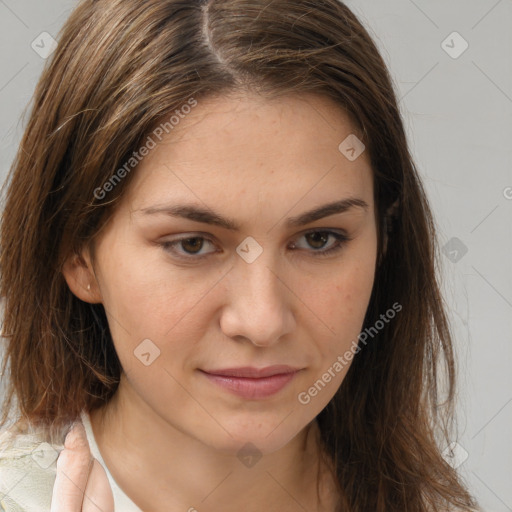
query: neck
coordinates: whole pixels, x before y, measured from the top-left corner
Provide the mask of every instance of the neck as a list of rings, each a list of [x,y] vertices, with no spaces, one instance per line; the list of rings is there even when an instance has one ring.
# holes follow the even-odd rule
[[[317,483],[323,487],[325,472],[320,461],[320,432],[316,419],[310,423],[284,447],[262,457],[255,463],[250,458],[244,462],[233,453],[216,450],[172,426],[160,416],[127,385],[120,385],[116,394],[107,405],[90,413],[91,423],[100,452],[114,479],[129,498],[142,509],[158,512],[171,510],[198,511],[204,510],[229,512],[243,510],[247,512],[266,510],[334,510],[332,502],[332,490],[325,491],[322,502],[328,503],[327,508],[320,508]],[[332,489],[332,481],[327,488]]]

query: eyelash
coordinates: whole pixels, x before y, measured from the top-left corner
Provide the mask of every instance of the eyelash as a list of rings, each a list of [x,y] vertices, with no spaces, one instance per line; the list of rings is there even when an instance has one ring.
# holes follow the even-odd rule
[[[302,236],[318,233],[321,234],[327,234],[328,236],[332,236],[336,239],[336,243],[328,249],[324,250],[312,250],[314,257],[326,257],[339,251],[344,248],[345,244],[351,240],[352,238],[344,234],[329,230],[314,230],[304,233]],[[157,244],[163,247],[166,251],[173,253],[177,258],[186,261],[197,261],[205,258],[214,253],[209,253],[205,255],[197,256],[194,255],[184,256],[180,254],[173,248],[184,241],[198,239],[207,240],[213,244],[212,240],[206,237],[198,235],[199,236],[189,236],[175,240],[162,242]]]

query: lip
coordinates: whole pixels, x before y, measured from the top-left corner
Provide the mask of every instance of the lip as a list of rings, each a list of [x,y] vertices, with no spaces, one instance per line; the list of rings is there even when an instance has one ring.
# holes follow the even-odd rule
[[[274,395],[284,388],[295,376],[301,370],[287,365],[274,365],[262,368],[247,367],[209,370],[200,370],[210,381],[231,392],[246,399],[262,399]]]
[[[250,378],[260,378],[283,374],[292,373],[297,371],[300,369],[285,365],[274,365],[261,368],[249,367],[230,368],[211,370],[200,370],[209,374],[229,377]]]

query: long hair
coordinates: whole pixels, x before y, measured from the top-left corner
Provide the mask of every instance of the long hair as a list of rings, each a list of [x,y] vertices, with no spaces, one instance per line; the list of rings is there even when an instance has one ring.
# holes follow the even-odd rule
[[[3,372],[9,367],[8,389],[3,408],[2,426],[16,398],[19,421],[56,428],[76,419],[82,410],[92,411],[109,401],[119,385],[121,369],[102,304],[86,304],[71,293],[61,271],[65,259],[93,241],[111,215],[136,171],[134,155],[161,122],[201,98],[242,90],[273,96],[311,92],[330,98],[345,109],[361,133],[371,161],[378,218],[378,268],[363,328],[368,331],[395,302],[403,306],[399,314],[362,345],[336,395],[317,417],[325,449],[333,461],[344,510],[362,512],[466,510],[477,505],[454,469],[442,458],[442,448],[450,443],[454,419],[455,363],[450,329],[435,267],[439,254],[433,217],[407,143],[393,83],[384,62],[366,29],[343,3],[332,0],[83,0],[73,11],[58,36],[58,47],[49,59],[37,85],[27,126],[9,174],[0,235],[0,293],[5,302],[3,332],[6,344]],[[439,387],[441,379],[446,386],[442,398]]]

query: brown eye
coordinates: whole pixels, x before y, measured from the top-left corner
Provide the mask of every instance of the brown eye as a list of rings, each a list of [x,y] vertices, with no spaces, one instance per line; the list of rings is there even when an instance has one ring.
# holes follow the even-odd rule
[[[301,247],[296,243],[291,244],[292,249],[298,249],[302,252],[309,252],[312,257],[321,257],[330,255],[340,251],[344,247],[346,242],[350,241],[352,238],[345,234],[330,230],[314,230],[304,234],[300,237],[306,239],[307,247]],[[215,250],[208,252],[201,252],[206,244],[210,244],[213,248],[214,244],[209,238],[201,236],[188,237],[159,243],[165,250],[170,253],[178,259],[191,262],[203,259],[216,252]],[[327,249],[323,249],[328,243],[330,238],[335,241]]]
[[[189,238],[180,240],[181,247],[188,253],[194,254],[202,248],[203,244],[204,238],[199,237],[195,237],[193,238]]]
[[[308,240],[308,242],[313,248],[320,249],[326,244],[329,238],[330,234],[327,232],[316,231],[316,232],[309,233],[305,235]]]
[[[329,255],[341,250],[346,245],[344,244],[352,239],[352,238],[345,234],[329,230],[314,230],[316,231],[311,231],[302,235],[306,240],[309,248],[317,249],[309,251],[313,257],[320,257]],[[336,241],[327,249],[323,249],[323,248],[331,237]],[[294,250],[298,245],[294,243],[293,246]],[[308,246],[304,249],[299,247],[302,250],[307,250]]]
[[[179,259],[193,261],[204,258],[216,251],[206,252],[201,252],[205,244],[208,243],[213,246],[213,242],[208,238],[200,236],[193,237],[188,237],[170,241],[164,241],[159,244],[168,252]]]

